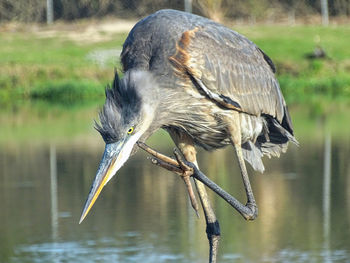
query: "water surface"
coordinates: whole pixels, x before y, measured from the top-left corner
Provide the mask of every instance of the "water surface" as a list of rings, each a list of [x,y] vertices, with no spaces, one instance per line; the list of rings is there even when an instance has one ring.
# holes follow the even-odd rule
[[[79,134],[62,140],[39,139],[1,142],[0,151],[0,262],[12,263],[25,262],[207,262],[208,247],[203,213],[198,219],[190,206],[183,182],[178,176],[150,164],[144,153],[140,152],[133,156],[117,175],[105,188],[88,216],[82,224],[78,224],[81,212],[103,151],[103,143],[98,134],[90,130],[85,134]],[[281,158],[265,159],[266,172],[262,175],[249,169],[252,185],[259,208],[259,216],[256,221],[247,222],[222,199],[210,193],[221,228],[222,235],[219,253],[219,262],[350,262],[350,135],[338,136],[319,131],[318,136],[298,137],[301,147],[292,146]],[[244,202],[245,198],[241,179],[232,148],[209,153],[200,151],[198,157],[201,170],[226,190]],[[149,143],[170,155],[173,146],[165,135],[159,135],[162,140],[154,139]]]

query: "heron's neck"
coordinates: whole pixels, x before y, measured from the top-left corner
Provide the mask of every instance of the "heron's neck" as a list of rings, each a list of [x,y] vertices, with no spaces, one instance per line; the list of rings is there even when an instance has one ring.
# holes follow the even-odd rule
[[[149,122],[149,128],[143,137],[146,139],[155,132],[162,127],[175,126],[179,123],[181,123],[188,113],[186,111],[191,100],[191,96],[186,93],[184,89],[176,87],[174,79],[169,78],[166,76],[154,76],[151,72],[147,72],[151,75],[152,82],[146,83],[139,87],[138,95],[141,96],[143,117],[145,121]]]

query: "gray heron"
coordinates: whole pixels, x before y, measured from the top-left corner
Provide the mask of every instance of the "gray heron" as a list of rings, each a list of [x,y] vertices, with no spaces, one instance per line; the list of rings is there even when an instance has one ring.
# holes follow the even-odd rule
[[[292,122],[283,96],[275,76],[275,67],[272,61],[263,51],[247,38],[228,28],[203,17],[175,10],[161,10],[137,22],[130,32],[123,46],[121,57],[124,75],[120,80],[116,72],[112,87],[106,89],[106,101],[99,115],[100,123],[95,125],[106,144],[103,156],[84,208],[80,222],[85,218],[103,188],[141,144],[158,129],[166,129],[188,164],[192,164],[196,174],[200,173],[196,157],[196,146],[209,150],[217,149],[230,145],[235,149],[246,193],[247,201],[245,205],[229,195],[221,194],[245,219],[252,220],[256,218],[258,211],[245,164],[245,160],[257,171],[264,172],[262,156],[277,156],[286,151],[289,141],[297,144],[293,131]],[[195,184],[203,209],[207,225],[207,234],[210,245],[210,261],[215,263],[220,231],[219,225],[207,195],[205,187],[201,180],[194,179]]]

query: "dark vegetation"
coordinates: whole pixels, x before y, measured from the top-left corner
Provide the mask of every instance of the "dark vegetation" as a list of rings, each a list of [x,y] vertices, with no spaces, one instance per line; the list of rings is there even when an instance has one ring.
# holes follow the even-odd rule
[[[248,19],[254,21],[260,19],[267,19],[271,21],[289,18],[287,19],[303,18],[308,19],[308,17],[320,13],[320,0],[297,1],[293,0],[231,0],[193,0],[193,12],[199,14],[220,20],[227,19]],[[53,0],[55,19],[71,21],[76,19],[96,17],[115,16],[127,18],[144,16],[155,11],[163,8],[184,9],[184,0],[88,0],[78,0],[74,1],[64,0]],[[23,0],[0,0],[0,21],[46,22],[46,1],[38,0],[33,0],[29,1]],[[328,0],[329,12],[331,16],[350,16],[350,0]]]

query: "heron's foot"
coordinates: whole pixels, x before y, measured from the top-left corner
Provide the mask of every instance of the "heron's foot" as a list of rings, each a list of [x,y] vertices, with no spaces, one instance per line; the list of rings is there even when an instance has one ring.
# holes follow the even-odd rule
[[[187,164],[187,163],[176,148],[174,150],[174,154],[176,159],[169,157],[156,151],[145,144],[146,143],[137,142],[138,146],[154,157],[148,157],[152,163],[175,173],[181,176],[186,186],[191,203],[191,205],[195,211],[197,216],[199,217],[199,212],[198,203],[195,196],[190,179],[194,172],[194,169]]]
[[[242,215],[245,219],[251,221],[256,219],[258,215],[258,208],[255,202],[248,202],[245,206],[246,208]]]

